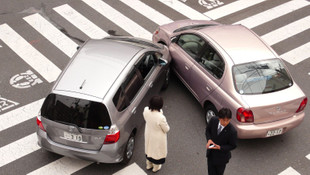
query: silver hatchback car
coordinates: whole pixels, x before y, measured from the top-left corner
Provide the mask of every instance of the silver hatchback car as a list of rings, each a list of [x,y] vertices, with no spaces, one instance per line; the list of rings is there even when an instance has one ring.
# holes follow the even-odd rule
[[[241,25],[228,25],[220,24],[214,21],[192,20],[183,20],[160,26],[153,34],[153,42],[168,45],[172,59],[171,67],[177,75],[205,109],[206,113],[205,117],[207,124],[211,117],[216,116],[220,108],[225,107],[230,108],[233,114],[232,123],[238,131],[238,138],[263,138],[282,134],[299,125],[302,121],[305,115],[304,109],[307,103],[307,98],[300,88],[294,81],[285,65],[273,49],[262,40],[251,30]]]
[[[108,37],[100,40],[89,40],[83,45],[73,57],[55,83],[50,93],[46,98],[37,117],[37,123],[38,127],[37,132],[39,146],[52,152],[71,157],[84,159],[96,162],[111,163],[128,163],[133,154],[135,139],[135,135],[138,129],[143,122],[142,110],[152,96],[168,86],[169,78],[169,72],[170,55],[167,47],[160,44],[153,44],[152,42],[136,38],[128,37]]]

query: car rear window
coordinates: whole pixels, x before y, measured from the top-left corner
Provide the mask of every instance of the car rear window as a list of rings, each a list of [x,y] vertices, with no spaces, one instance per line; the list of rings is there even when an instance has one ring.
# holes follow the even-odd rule
[[[49,94],[45,100],[41,109],[41,115],[46,118],[53,121],[63,123],[69,123],[77,126],[83,128],[95,129],[99,129],[105,126],[111,126],[111,121],[106,106],[101,103],[91,101],[82,99],[75,98],[54,94]]]
[[[233,68],[233,75],[234,79],[235,87],[238,93],[243,94],[260,94],[273,92],[281,90],[289,87],[293,85],[292,79],[285,68],[282,61],[278,59],[270,59],[272,60],[267,60],[248,63],[239,65],[235,65]]]

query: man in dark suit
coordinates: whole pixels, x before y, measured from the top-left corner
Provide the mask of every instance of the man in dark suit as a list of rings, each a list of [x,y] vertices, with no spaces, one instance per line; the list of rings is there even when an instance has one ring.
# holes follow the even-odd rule
[[[206,129],[205,136],[206,134],[207,142],[206,146],[207,150],[208,174],[211,175],[223,175],[226,165],[231,157],[231,153],[230,151],[236,148],[237,136],[237,131],[230,122],[231,118],[231,113],[230,109],[226,108],[222,108],[219,112],[219,117],[212,117]]]

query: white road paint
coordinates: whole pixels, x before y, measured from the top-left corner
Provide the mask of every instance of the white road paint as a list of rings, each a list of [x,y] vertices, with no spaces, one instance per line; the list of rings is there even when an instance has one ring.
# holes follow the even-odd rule
[[[231,14],[247,8],[260,3],[266,0],[240,0],[227,4],[218,8],[206,12],[203,14],[214,20],[224,17]]]
[[[24,20],[41,34],[54,45],[69,57],[71,58],[77,50],[78,45],[74,42],[68,37],[60,31],[53,25],[40,15],[40,14],[37,13],[23,18]]]
[[[104,2],[100,0],[81,0],[84,2],[88,5],[107,18],[117,25],[122,28],[126,31],[133,36],[147,39],[151,40],[152,36],[152,34],[130,19],[107,4]]]
[[[277,175],[302,175],[296,171],[296,170],[291,167],[288,167],[287,169]]]
[[[111,175],[147,175],[147,173],[146,173],[135,163],[134,163],[130,165],[117,172]]]
[[[91,38],[96,39],[101,39],[107,36],[110,36],[107,33],[92,22],[78,12],[70,6],[68,4],[64,4],[64,5],[53,8],[53,9],[69,22],[73,24],[76,27],[84,33]]]
[[[281,55],[280,57],[282,58],[291,64],[294,65],[306,59],[309,59],[310,57],[310,42],[307,43],[292,50]]]
[[[59,75],[62,71],[47,58],[38,51],[8,25],[7,24],[3,24],[1,25],[0,26],[0,39],[6,44],[21,58],[34,69],[39,73],[50,83],[56,80]]]
[[[202,20],[210,20],[209,16],[207,15],[205,15],[188,6],[181,2],[177,0],[168,1],[166,0],[157,0],[160,2],[173,9],[183,15],[189,18],[189,19]]]
[[[262,12],[244,19],[233,24],[241,24],[249,28],[253,28],[260,25],[272,20],[280,17],[287,14],[304,7],[308,5],[310,5],[310,2],[309,1],[301,0],[292,0],[290,1],[275,7]]]
[[[161,25],[173,22],[173,20],[172,20],[154,9],[142,2],[137,0],[121,0],[123,3],[135,10],[142,15],[159,25]]]

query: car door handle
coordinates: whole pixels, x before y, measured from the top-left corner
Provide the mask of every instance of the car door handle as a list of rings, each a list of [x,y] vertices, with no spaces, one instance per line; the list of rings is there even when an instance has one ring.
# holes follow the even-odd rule
[[[184,67],[186,68],[184,69],[189,70],[189,67],[187,66]]]
[[[153,86],[153,82],[154,81],[150,82],[149,87],[152,88]]]
[[[135,106],[131,112],[133,114],[137,113],[136,112],[136,108]]]
[[[209,91],[211,91],[212,87],[211,89],[209,86],[206,86],[206,90]]]

